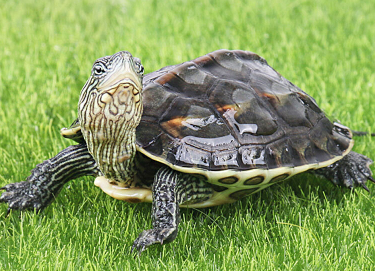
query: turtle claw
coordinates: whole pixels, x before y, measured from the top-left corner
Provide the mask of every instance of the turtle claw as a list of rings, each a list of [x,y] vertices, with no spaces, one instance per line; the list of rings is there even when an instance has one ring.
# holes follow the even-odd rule
[[[363,183],[361,184],[362,188],[363,188],[368,192],[370,192],[369,188]]]
[[[154,229],[150,229],[152,230],[146,230],[141,233],[137,239],[133,243],[131,251],[132,253],[137,251],[139,256],[140,256],[143,251],[149,246],[156,243],[161,243],[161,241],[158,237],[157,234]]]
[[[155,228],[157,229],[144,230],[134,242],[132,246],[131,253],[138,251],[138,255],[140,256],[143,251],[148,247],[159,242],[162,246],[164,243],[168,243],[168,241],[173,241],[177,234],[177,229],[175,228],[169,228],[159,229]]]
[[[134,254],[134,258],[136,258],[136,256],[140,257],[142,253],[146,248],[147,247],[144,247],[140,249],[133,243],[131,250],[131,254]]]
[[[371,176],[366,177],[369,179],[367,180],[369,180],[374,183],[375,183],[375,179]]]
[[[372,173],[369,166],[374,162],[365,156],[354,152],[351,152],[340,160],[325,168],[317,169],[315,172],[316,174],[321,175],[332,181],[336,185],[342,186],[346,187],[350,189],[361,186],[367,191],[370,189],[366,186],[367,179],[375,183]]]
[[[42,209],[42,205],[40,201],[40,196],[33,188],[31,183],[27,181],[16,183],[12,183],[0,188],[0,190],[4,190],[7,192],[3,192],[0,197],[0,202],[8,203],[8,210],[6,216],[8,216],[11,210],[30,210],[35,209],[38,211]]]

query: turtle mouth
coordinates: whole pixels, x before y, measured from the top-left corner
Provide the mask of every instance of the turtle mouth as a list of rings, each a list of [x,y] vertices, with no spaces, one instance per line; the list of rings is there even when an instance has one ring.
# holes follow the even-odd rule
[[[128,99],[130,95],[132,95],[134,102],[137,103],[140,101],[140,95],[141,89],[134,81],[127,79],[125,79],[112,85],[105,88],[101,88],[100,91],[100,102],[107,104],[112,103],[113,99],[117,99],[119,104],[125,104],[130,103]]]
[[[133,89],[137,90],[137,94],[141,91],[142,87],[142,86],[138,81],[131,78],[124,78],[124,79],[114,82],[107,82],[107,84],[99,86],[98,88],[99,92],[106,92],[112,94],[118,89],[123,86],[126,87],[130,87],[130,85]]]

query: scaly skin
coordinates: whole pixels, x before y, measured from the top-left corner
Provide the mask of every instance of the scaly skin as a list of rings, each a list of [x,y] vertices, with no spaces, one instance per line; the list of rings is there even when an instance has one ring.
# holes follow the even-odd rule
[[[153,229],[143,231],[134,242],[132,248],[132,252],[136,250],[141,254],[148,246],[158,243],[162,244],[171,242],[176,238],[178,231],[178,225],[180,221],[179,205],[189,203],[206,201],[213,194],[213,190],[208,183],[192,175],[177,172],[168,167],[162,167],[156,174],[152,189],[153,197],[152,217],[153,225]]]
[[[93,176],[100,174],[95,161],[89,153],[85,144],[78,144],[80,145],[69,146],[54,157],[39,164],[32,170],[31,174],[26,181],[9,184],[1,188],[0,190],[5,190],[0,197],[0,202],[8,203],[8,214],[10,210],[41,210],[49,205],[58,194],[63,186],[69,181],[82,176],[94,175]]]
[[[359,186],[363,187],[366,191],[370,191],[366,185],[367,179],[375,183],[375,181],[372,177],[372,173],[369,167],[373,162],[372,160],[365,156],[352,151],[340,160],[336,162],[325,168],[321,168],[314,171],[312,173],[322,176],[331,181],[334,185],[343,186],[352,189]]]

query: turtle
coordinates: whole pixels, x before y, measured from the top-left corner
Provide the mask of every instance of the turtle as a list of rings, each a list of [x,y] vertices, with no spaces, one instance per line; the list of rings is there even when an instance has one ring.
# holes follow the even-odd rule
[[[9,204],[8,210],[41,210],[48,206],[67,182],[81,176],[96,176],[95,184],[112,197],[130,202],[152,202],[152,229],[144,230],[134,242],[131,250],[141,252],[151,245],[168,243],[176,239],[180,217],[180,207],[202,208],[233,202],[303,172],[309,172],[326,178],[336,185],[352,189],[359,186],[367,190],[367,180],[374,182],[370,168],[372,159],[353,151],[353,134],[349,128],[337,122],[330,121],[313,98],[279,74],[259,55],[247,51],[222,49],[183,63],[166,67],[145,75],[140,59],[125,51],[97,59],[93,65],[90,76],[81,91],[78,106],[78,117],[70,127],[61,129],[61,135],[77,142],[35,167],[26,181],[5,185],[0,200]]]

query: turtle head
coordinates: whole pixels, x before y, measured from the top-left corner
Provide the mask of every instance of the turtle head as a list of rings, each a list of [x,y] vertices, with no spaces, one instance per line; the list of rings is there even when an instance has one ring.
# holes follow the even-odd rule
[[[93,66],[91,75],[91,79],[95,80],[98,83],[96,87],[99,92],[106,92],[112,94],[117,91],[119,87],[129,87],[134,94],[136,100],[138,100],[137,95],[141,91],[142,87],[143,67],[139,59],[133,57],[130,53],[125,51],[121,51],[111,56],[107,57],[100,58],[96,60]]]
[[[79,122],[81,126],[81,130],[87,144],[89,152],[92,154],[104,176],[109,179],[128,183],[130,180],[131,161],[135,154],[135,129],[140,122],[143,109],[142,98],[142,91],[143,67],[139,59],[132,56],[129,52],[122,51],[110,56],[104,57],[97,59],[93,65],[90,77],[82,89],[79,101],[78,110]]]
[[[143,67],[139,59],[132,56],[129,52],[122,51],[110,56],[108,56],[97,59],[93,65],[90,77],[82,89],[79,102],[79,116],[81,125],[93,125],[92,121],[90,124],[85,122],[85,116],[92,115],[101,116],[100,119],[112,120],[118,123],[122,119],[127,122],[129,128],[134,128],[138,125],[142,111],[142,96],[141,96],[143,72]]]

